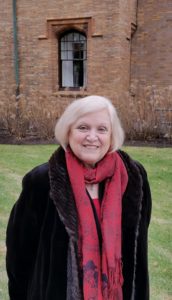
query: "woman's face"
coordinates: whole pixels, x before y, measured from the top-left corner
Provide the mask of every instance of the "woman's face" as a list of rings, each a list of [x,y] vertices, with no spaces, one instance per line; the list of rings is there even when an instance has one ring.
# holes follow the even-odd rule
[[[106,109],[99,111],[86,114],[78,119],[71,127],[69,134],[69,143],[70,147],[75,155],[87,166],[94,167],[97,162],[101,160],[108,151],[110,147],[111,139],[111,125],[109,115]]]

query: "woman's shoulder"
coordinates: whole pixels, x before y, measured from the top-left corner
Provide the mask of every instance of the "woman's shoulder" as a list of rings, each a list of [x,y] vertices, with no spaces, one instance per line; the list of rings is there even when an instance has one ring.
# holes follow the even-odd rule
[[[60,171],[63,165],[64,168],[65,166],[65,158],[64,151],[60,146],[51,156],[49,160],[49,161],[35,167],[28,172],[27,172],[23,178],[22,183],[24,186],[31,187],[41,187],[42,189],[46,189],[50,187],[50,176],[53,170],[57,171],[55,173],[59,172],[61,175]]]
[[[141,173],[141,174],[143,177],[147,176],[147,173],[143,165],[138,161],[134,159],[126,152],[122,150],[118,150],[118,153],[122,159],[128,172],[137,172]]]
[[[29,188],[30,186],[34,187],[35,186],[39,187],[40,186],[45,189],[47,187],[49,187],[49,171],[48,162],[47,162],[45,163],[44,163],[35,167],[25,174],[22,181],[22,185]]]
[[[118,153],[123,161],[127,170],[128,174],[128,184],[125,195],[125,200],[129,199],[129,201],[123,201],[124,205],[125,215],[126,219],[128,219],[127,224],[135,224],[135,217],[136,215],[137,217],[141,207],[142,207],[142,214],[145,215],[146,220],[148,225],[150,221],[151,211],[151,194],[147,173],[143,165],[139,162],[131,158],[129,154],[128,155],[125,151],[119,150]],[[130,203],[130,205],[127,204]]]

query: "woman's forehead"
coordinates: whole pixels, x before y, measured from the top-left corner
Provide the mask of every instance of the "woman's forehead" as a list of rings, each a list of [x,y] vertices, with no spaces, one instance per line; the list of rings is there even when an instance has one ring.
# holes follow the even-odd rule
[[[75,122],[76,123],[83,121],[90,122],[99,122],[110,123],[110,117],[108,111],[106,109],[102,109],[102,110],[95,111],[86,113],[82,115],[78,116],[78,117]]]

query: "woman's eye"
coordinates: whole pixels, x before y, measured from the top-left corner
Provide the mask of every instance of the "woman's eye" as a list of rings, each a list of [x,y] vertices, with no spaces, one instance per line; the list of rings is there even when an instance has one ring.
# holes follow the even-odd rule
[[[77,128],[81,131],[87,131],[88,129],[88,127],[84,125],[82,125]]]
[[[99,132],[104,133],[108,131],[109,130],[105,127],[99,127],[98,130]]]

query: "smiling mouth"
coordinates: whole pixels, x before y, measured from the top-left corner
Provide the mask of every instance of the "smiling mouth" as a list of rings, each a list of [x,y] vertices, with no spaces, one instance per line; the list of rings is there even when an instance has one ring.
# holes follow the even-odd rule
[[[94,145],[83,145],[85,148],[96,149],[100,146]]]

